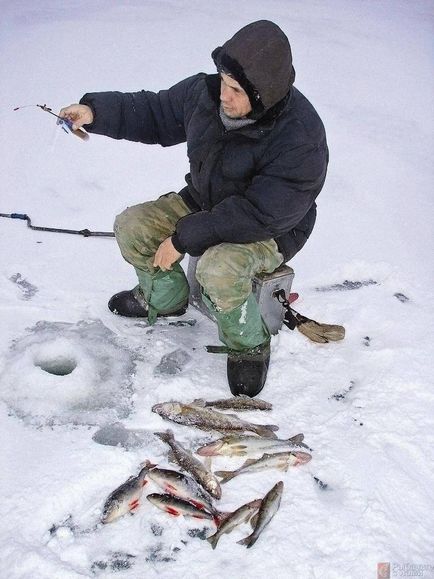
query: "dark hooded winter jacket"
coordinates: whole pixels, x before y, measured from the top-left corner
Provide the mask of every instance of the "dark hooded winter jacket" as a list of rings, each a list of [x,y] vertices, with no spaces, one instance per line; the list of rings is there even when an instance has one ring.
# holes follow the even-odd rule
[[[245,34],[241,44],[235,41],[244,29],[212,54],[220,70],[241,66],[233,75],[248,92],[255,114],[260,117],[255,123],[236,130],[226,131],[219,115],[220,76],[201,73],[184,80],[169,89],[158,92],[143,91],[132,93],[108,92],[86,94],[79,102],[92,108],[95,121],[86,127],[88,131],[115,138],[165,146],[186,142],[191,171],[186,177],[187,186],[179,193],[193,212],[179,220],[172,241],[178,251],[195,256],[201,255],[207,248],[223,242],[248,243],[274,238],[286,262],[301,249],[312,231],[316,215],[315,200],[325,181],[328,158],[328,152],[323,124],[312,105],[292,84],[294,73],[290,62],[288,86],[283,83],[285,94],[266,93],[269,79],[264,79],[261,99],[260,81],[256,80],[254,87],[242,74],[251,69],[243,66],[242,47],[248,45]],[[232,51],[238,58],[223,58]],[[258,79],[258,69],[249,75]],[[271,46],[271,54],[275,55],[276,47]]]

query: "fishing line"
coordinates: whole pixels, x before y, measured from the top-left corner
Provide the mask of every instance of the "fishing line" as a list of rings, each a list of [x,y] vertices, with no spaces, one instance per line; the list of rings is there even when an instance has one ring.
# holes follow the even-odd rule
[[[16,111],[25,108],[33,107],[37,107],[46,112],[57,118],[57,123],[67,134],[71,133],[75,135],[85,141],[89,140],[89,134],[81,128],[73,129],[73,122],[66,118],[63,118],[53,112],[52,109],[45,104],[43,105],[37,104],[33,105],[25,105],[16,107],[12,110]]]

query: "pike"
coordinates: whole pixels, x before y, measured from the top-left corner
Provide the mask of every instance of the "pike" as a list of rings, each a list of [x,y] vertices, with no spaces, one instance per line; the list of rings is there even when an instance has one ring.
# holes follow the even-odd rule
[[[286,472],[290,466],[297,466],[309,462],[312,458],[310,454],[303,452],[294,451],[271,454],[264,454],[260,459],[249,459],[245,461],[243,465],[234,471],[216,471],[215,474],[222,478],[221,483],[222,485],[240,474],[247,473],[257,472],[271,468],[276,468]]]
[[[206,401],[202,399],[196,399],[190,404],[192,405],[202,407],[210,407],[223,410],[231,409],[240,411],[249,410],[260,410],[265,411],[272,410],[272,404],[257,398],[251,398],[246,395],[238,395],[238,396],[226,399],[220,399],[212,401]]]
[[[261,503],[261,505],[257,514],[252,521],[254,528],[253,532],[249,536],[237,542],[249,548],[252,547],[257,540],[259,536],[275,515],[279,508],[282,496],[284,485],[282,481],[279,481],[264,497]]]
[[[213,514],[217,515],[218,511],[215,510],[212,504],[212,496],[206,491],[191,477],[173,470],[157,468],[155,468],[148,473],[148,478],[151,480],[165,492],[189,502],[200,509],[204,509]]]
[[[212,548],[215,549],[219,540],[223,534],[229,534],[236,527],[241,524],[249,521],[256,511],[258,511],[262,501],[261,499],[257,499],[241,506],[227,517],[218,528],[217,532],[211,536],[207,537],[207,541],[211,544]]]
[[[172,452],[170,456],[181,468],[187,472],[214,498],[220,499],[221,495],[221,488],[218,480],[211,471],[207,469],[203,463],[197,459],[186,449],[179,443],[175,439],[172,431],[168,430],[165,432],[159,432],[153,433],[157,436],[171,447]]]
[[[305,436],[301,433],[287,439],[266,439],[251,435],[230,434],[201,447],[196,450],[196,453],[201,456],[241,456],[284,448],[293,447],[303,447],[310,450],[308,446],[302,442]]]
[[[163,418],[181,424],[199,428],[205,430],[228,431],[251,431],[261,436],[269,438],[277,438],[274,432],[280,427],[274,425],[259,425],[248,422],[241,419],[237,416],[232,414],[227,414],[206,408],[202,408],[195,406],[178,402],[167,402],[154,405],[151,410],[158,414]]]
[[[101,522],[105,524],[112,522],[129,512],[134,512],[140,505],[140,500],[144,487],[147,482],[146,477],[150,469],[157,465],[155,465],[146,460],[138,475],[131,477],[121,485],[114,490],[107,498],[104,504]]]
[[[218,526],[228,515],[228,513],[224,513],[214,510],[213,514],[201,508],[199,508],[193,504],[180,498],[174,496],[170,494],[162,494],[155,493],[147,495],[147,500],[162,510],[173,516],[189,516],[198,519],[204,519],[211,520]]]

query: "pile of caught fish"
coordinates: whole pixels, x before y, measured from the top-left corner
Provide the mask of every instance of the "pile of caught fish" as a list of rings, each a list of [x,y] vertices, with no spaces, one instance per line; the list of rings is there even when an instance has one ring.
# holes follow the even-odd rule
[[[137,476],[131,477],[111,493],[105,502],[101,521],[108,524],[129,512],[134,513],[139,507],[145,485],[150,481],[165,492],[148,494],[146,498],[157,507],[174,516],[182,515],[214,521],[217,531],[207,539],[214,549],[222,535],[229,532],[242,523],[251,521],[252,533],[237,543],[251,547],[279,509],[284,486],[282,480],[273,486],[262,499],[253,500],[228,513],[218,510],[213,503],[214,499],[219,500],[222,494],[221,485],[239,475],[274,468],[286,471],[289,467],[304,464],[311,460],[311,454],[293,449],[302,447],[309,449],[303,442],[304,434],[299,434],[286,440],[278,439],[275,433],[279,428],[274,425],[258,425],[241,419],[234,414],[227,414],[219,410],[272,410],[272,405],[262,400],[240,396],[235,398],[207,402],[200,399],[188,404],[177,402],[168,402],[154,405],[152,410],[163,418],[184,425],[224,433],[223,437],[197,449],[196,454],[203,457],[262,455],[258,458],[248,458],[240,468],[232,471],[218,471],[214,473],[200,460],[178,442],[171,431],[154,434],[170,446],[169,460],[176,463],[186,474],[173,470],[160,468],[146,459]],[[256,433],[249,436],[246,432]]]

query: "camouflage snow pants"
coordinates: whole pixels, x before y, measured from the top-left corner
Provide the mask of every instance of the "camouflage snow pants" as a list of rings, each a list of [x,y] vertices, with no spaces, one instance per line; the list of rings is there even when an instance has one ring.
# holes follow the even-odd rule
[[[246,302],[252,292],[252,279],[257,273],[274,271],[284,261],[275,241],[271,240],[244,244],[222,243],[206,250],[197,263],[196,277],[204,291],[218,311],[229,312]],[[124,259],[135,267],[141,287],[143,278],[157,275],[160,270],[153,267],[153,258],[161,242],[173,234],[178,220],[191,212],[178,193],[169,193],[154,201],[147,202],[130,207],[117,216],[114,227],[116,238]],[[188,296],[188,285],[185,274],[177,263],[172,269],[178,277],[176,285],[178,295]]]

